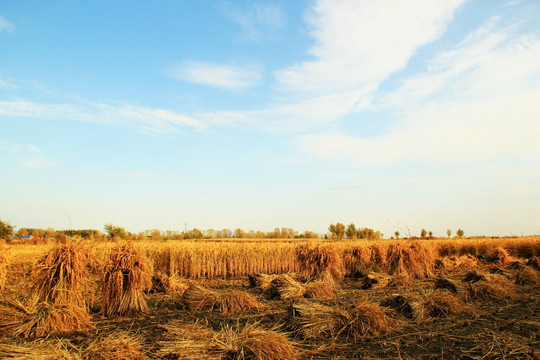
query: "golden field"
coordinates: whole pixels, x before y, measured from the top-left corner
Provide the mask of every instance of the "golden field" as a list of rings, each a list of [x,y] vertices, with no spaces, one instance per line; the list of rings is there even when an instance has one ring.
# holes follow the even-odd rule
[[[540,345],[540,237],[482,238],[407,240],[361,240],[249,239],[111,241],[103,242],[75,239],[63,244],[34,239],[32,244],[0,243],[0,358],[19,359],[343,359],[437,358],[536,359]]]

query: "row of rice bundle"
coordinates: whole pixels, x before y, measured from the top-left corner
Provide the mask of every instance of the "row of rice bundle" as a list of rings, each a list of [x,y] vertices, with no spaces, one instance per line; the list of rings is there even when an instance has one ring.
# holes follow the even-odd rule
[[[354,338],[355,339],[365,337],[375,337],[391,332],[393,320],[389,315],[390,310],[370,302],[367,298],[358,298],[351,307],[347,309],[306,302],[295,303],[292,308],[294,317],[293,322],[293,326],[307,339],[313,338],[330,337],[334,338],[341,335]]]
[[[151,288],[152,267],[144,252],[134,246],[133,243],[126,243],[115,248],[111,251],[108,264],[105,266],[105,270],[103,276],[103,299],[101,312],[106,316],[117,315],[126,315],[140,312],[142,313],[147,312],[148,308],[144,294],[144,289]]]
[[[194,311],[210,311],[215,310],[220,312],[223,314],[234,314],[258,310],[259,304],[256,298],[252,295],[244,291],[232,290],[221,292],[205,288],[201,286],[193,286],[186,291],[185,295],[187,306]]]
[[[313,280],[320,280],[332,283],[340,283],[343,279],[344,275],[343,262],[337,251],[332,246],[319,246],[321,245],[311,246],[307,244],[297,246],[296,250],[296,254],[299,261],[302,273],[308,281]]]
[[[9,259],[8,254],[7,247],[4,243],[0,241],[0,291],[4,288],[7,276],[7,270]]]
[[[414,241],[410,242],[390,245],[388,249],[387,258],[389,274],[391,275],[398,274],[404,274],[416,278],[431,277],[433,274],[433,270],[435,261],[433,253],[419,241]]]

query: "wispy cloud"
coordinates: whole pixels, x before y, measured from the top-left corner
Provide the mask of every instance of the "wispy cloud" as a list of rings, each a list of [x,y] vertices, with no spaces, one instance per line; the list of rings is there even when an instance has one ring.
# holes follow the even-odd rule
[[[56,166],[57,164],[53,162],[43,159],[35,158],[31,158],[33,159],[24,159],[21,161],[22,165],[26,167],[37,168],[48,168]]]
[[[534,160],[540,153],[540,145],[536,139],[540,131],[540,102],[540,38],[539,34],[515,35],[510,28],[497,29],[494,25],[498,20],[494,18],[449,51],[443,51],[435,56],[426,72],[407,79],[402,87],[386,96],[378,105],[389,111],[394,111],[399,120],[386,134],[371,138],[359,138],[340,132],[313,134],[296,137],[297,144],[306,151],[319,157],[334,158],[346,158],[366,163],[386,163],[404,160],[439,162],[456,162],[485,160],[505,156],[517,156]]]
[[[2,31],[11,32],[15,30],[15,26],[11,22],[4,18],[5,17],[0,16],[0,32]]]
[[[148,177],[153,175],[153,174],[149,172],[139,171],[116,171],[111,173],[114,175],[124,176],[131,177]]]
[[[244,37],[249,40],[259,42],[265,39],[274,37],[277,32],[284,27],[286,21],[286,17],[284,12],[277,4],[268,2],[247,2],[242,4],[238,3],[227,3],[223,5],[224,14],[240,25]]]
[[[177,132],[185,128],[203,129],[205,124],[189,116],[182,115],[169,110],[157,108],[150,108],[129,104],[114,105],[99,103],[82,102],[74,104],[45,104],[22,100],[14,100],[12,101],[0,101],[0,116],[10,117],[58,118],[100,123],[107,123],[140,128],[146,131],[166,133]]]
[[[262,79],[261,71],[255,66],[240,66],[220,64],[192,61],[188,61],[168,69],[168,74],[172,77],[176,79],[201,85],[209,86],[229,90],[240,90],[252,87],[258,85]]]

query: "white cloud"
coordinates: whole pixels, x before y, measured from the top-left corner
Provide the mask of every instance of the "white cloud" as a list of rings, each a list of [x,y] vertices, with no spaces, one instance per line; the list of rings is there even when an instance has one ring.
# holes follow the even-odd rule
[[[225,14],[240,25],[243,32],[243,36],[252,41],[259,42],[266,38],[272,38],[278,31],[284,27],[286,19],[285,13],[277,4],[271,3],[257,2],[255,3],[245,3],[243,7],[238,4],[225,4],[223,9]]]
[[[36,146],[31,144],[30,144],[29,145],[28,143],[27,148],[30,152],[38,153],[42,151]]]
[[[427,0],[419,1],[409,1],[397,0],[380,2],[372,1],[344,0],[340,1],[320,0],[316,5],[312,14],[308,19],[313,28],[312,36],[316,39],[310,53],[316,58],[276,72],[279,89],[304,94],[315,94],[344,91],[366,87],[373,88],[394,72],[404,68],[410,58],[419,47],[436,39],[441,36],[452,19],[454,13],[465,0],[438,1]]]
[[[148,172],[138,171],[117,171],[112,173],[114,175],[126,176],[131,177],[147,177],[152,176],[152,173]]]
[[[15,30],[15,26],[9,21],[3,17],[1,15],[0,18],[0,32],[3,31],[11,32]]]
[[[381,102],[384,110],[395,112],[399,120],[387,134],[372,138],[358,138],[339,132],[301,136],[296,139],[297,144],[306,151],[320,157],[333,158],[346,158],[365,163],[387,163],[405,160],[436,162],[466,162],[509,157],[533,160],[540,156],[540,144],[537,139],[540,129],[540,49],[540,36],[532,34],[526,35],[514,35],[511,29],[496,30],[494,26],[498,19],[492,19],[484,26],[472,34],[450,51],[444,51],[435,56],[427,72],[408,79],[401,88],[390,94]]]
[[[43,104],[22,100],[16,100],[12,101],[0,101],[0,116],[9,117],[60,118],[99,123],[110,123],[136,127],[147,131],[167,133],[181,131],[182,128],[187,127],[198,129],[204,129],[204,124],[194,118],[163,109],[142,107],[128,104],[120,105],[114,105],[95,103],[61,104]]]
[[[229,90],[240,90],[252,87],[258,85],[262,79],[261,71],[255,66],[238,66],[191,61],[187,61],[182,64],[175,66],[168,70],[169,75],[173,78],[188,82]]]
[[[56,163],[48,161],[47,160],[34,158],[35,159],[26,159],[22,160],[22,164],[27,167],[36,168],[48,168],[56,166]]]

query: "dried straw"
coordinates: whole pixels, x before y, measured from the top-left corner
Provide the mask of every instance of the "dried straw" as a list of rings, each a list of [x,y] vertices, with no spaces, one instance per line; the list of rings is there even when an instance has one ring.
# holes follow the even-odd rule
[[[146,360],[150,359],[145,353],[143,339],[140,335],[131,334],[125,331],[117,331],[105,336],[103,336],[91,342],[87,348],[83,352],[83,360]]]
[[[216,310],[223,314],[235,314],[254,311],[258,310],[259,304],[256,298],[252,295],[244,291],[230,290],[224,292],[220,292],[202,287],[203,286],[193,286],[186,291],[185,296],[187,305],[190,310],[197,311],[209,311]]]
[[[321,245],[312,246],[306,244],[297,246],[296,251],[297,257],[300,263],[302,273],[308,281],[315,280],[322,280],[331,283],[339,283],[343,280],[344,274],[343,262],[337,251],[332,246],[319,246]]]
[[[434,289],[436,290],[424,292],[420,297],[410,301],[415,317],[420,320],[424,320],[430,317],[445,317],[462,313],[464,314],[472,312],[469,306],[464,305],[460,299],[449,291],[445,289]]]
[[[416,278],[425,278],[433,276],[433,271],[435,259],[433,253],[419,241],[413,241],[411,242],[389,245],[387,256],[389,274],[404,274]]]
[[[142,312],[146,312],[148,309],[145,297],[143,292],[145,288],[151,288],[151,266],[145,254],[131,243],[115,247],[110,254],[109,261],[105,268],[103,279],[103,299],[101,312],[106,316],[117,315],[124,315]]]
[[[540,276],[538,272],[531,267],[525,267],[517,271],[516,275],[515,282],[518,285],[535,285],[540,283]]]
[[[7,276],[7,269],[9,261],[8,251],[7,246],[2,243],[4,242],[0,242],[0,291],[4,288]]]
[[[215,333],[212,330],[198,322],[194,323],[188,323],[178,320],[174,320],[168,324],[159,326],[167,331],[164,336],[164,340],[158,342],[160,348],[157,354],[161,358],[171,358],[191,360],[215,360],[222,359],[221,354],[212,354],[210,346]]]

